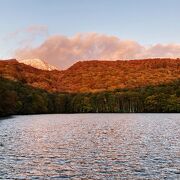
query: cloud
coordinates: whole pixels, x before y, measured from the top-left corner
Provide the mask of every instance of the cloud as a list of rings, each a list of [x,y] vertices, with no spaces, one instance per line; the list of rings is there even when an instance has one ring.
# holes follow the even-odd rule
[[[151,46],[151,47],[147,49],[145,56],[146,57],[170,57],[174,58],[172,57],[176,58],[180,57],[180,44],[165,44],[167,45],[160,44],[156,44],[158,45]]]
[[[48,30],[47,26],[41,25],[34,25],[27,27],[25,30],[25,32],[30,33],[37,35],[42,34],[46,34],[44,35],[48,34]]]
[[[22,28],[14,32],[8,34],[3,40],[7,42],[10,41],[16,41],[17,44],[23,47],[28,46],[32,46],[34,41],[39,37],[46,37],[47,39],[48,34],[48,30],[47,26],[41,25],[34,25],[30,26],[26,28]]]
[[[5,39],[10,39],[15,38],[23,33],[24,34],[29,34],[27,33],[35,35],[43,34],[47,34],[48,33],[48,29],[47,26],[41,25],[33,25],[29,26],[30,27],[20,29],[14,32],[9,33]]]
[[[115,36],[111,36],[95,33],[78,34],[72,37],[69,37],[60,35],[56,35],[48,37],[40,46],[36,47],[27,47],[20,48],[15,51],[15,56],[17,59],[34,58],[39,58],[44,60],[49,63],[58,67],[61,69],[65,69],[67,68],[76,62],[80,60],[96,60],[94,59],[103,60],[115,60],[120,59],[118,60],[133,59],[143,58],[160,57],[180,57],[180,44],[168,44],[166,45],[160,44],[149,46],[147,47],[139,44],[138,42],[130,40],[122,40]],[[29,31],[33,31],[37,28],[30,28]]]

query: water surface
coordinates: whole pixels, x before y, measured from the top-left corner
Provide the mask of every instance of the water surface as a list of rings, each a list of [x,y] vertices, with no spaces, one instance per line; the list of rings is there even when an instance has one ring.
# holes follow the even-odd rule
[[[0,179],[113,179],[166,179],[180,179],[180,114],[62,114],[60,115],[44,115],[22,116],[15,116],[12,118],[0,121]]]

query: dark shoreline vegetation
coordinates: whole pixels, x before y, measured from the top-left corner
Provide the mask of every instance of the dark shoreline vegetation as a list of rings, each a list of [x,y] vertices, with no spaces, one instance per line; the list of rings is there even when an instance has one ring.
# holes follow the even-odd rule
[[[116,89],[113,91],[107,91],[92,93],[52,93],[26,85],[21,82],[9,80],[2,77],[0,79],[0,117],[11,115],[39,114],[71,113],[180,113],[180,80],[178,79],[170,83],[156,86],[149,86],[131,89]]]

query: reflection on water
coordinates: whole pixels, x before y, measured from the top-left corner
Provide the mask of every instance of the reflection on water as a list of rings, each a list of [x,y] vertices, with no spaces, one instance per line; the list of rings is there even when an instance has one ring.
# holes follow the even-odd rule
[[[180,114],[73,114],[65,115],[45,115],[23,116],[16,116],[11,119],[0,121],[0,179],[92,179],[169,179],[180,179]]]

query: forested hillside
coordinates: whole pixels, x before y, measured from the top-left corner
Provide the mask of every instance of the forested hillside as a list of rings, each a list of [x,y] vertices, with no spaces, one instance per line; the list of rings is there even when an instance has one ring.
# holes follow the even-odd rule
[[[74,92],[95,92],[100,91],[113,90],[117,88],[122,89],[127,88],[146,87],[144,86],[154,85],[165,84],[175,80],[176,79],[180,78],[180,59],[148,59],[146,60],[142,60],[120,61],[91,61],[79,62],[75,64],[64,72],[64,74],[61,78],[61,85],[60,90]]]
[[[93,112],[176,112],[180,112],[180,59],[150,59],[148,60],[120,61],[94,61],[78,62],[68,69],[63,71],[47,71],[36,69],[30,66],[20,63],[15,60],[4,61],[0,61],[0,116],[3,116],[13,114],[26,114],[49,113],[70,113]]]
[[[111,112],[119,112],[123,113],[128,112],[180,112],[180,80],[174,81],[168,84],[164,84],[156,86],[149,86],[131,89],[118,89],[111,91],[107,91],[92,93],[51,93],[41,89],[39,89],[25,85],[21,82],[17,82],[0,77],[0,116],[5,116],[13,114],[28,114],[51,113],[82,113],[89,112],[87,113],[98,112],[108,113]]]
[[[37,69],[27,65],[20,63],[14,59],[10,60],[1,60],[0,63],[0,76],[14,81],[19,81],[25,84],[35,87],[43,89],[50,91],[57,91],[57,82],[60,77],[61,79],[62,73],[63,72],[55,70],[53,71],[48,71]]]
[[[51,92],[90,92],[111,91],[117,89],[144,87],[152,85],[156,86],[162,84],[166,84],[180,78],[180,59],[148,59],[146,60],[117,61],[88,61],[78,62],[68,69],[63,71],[45,71],[33,68],[29,66],[19,63],[15,60],[5,61],[0,61],[0,75],[11,80],[16,80],[37,88],[41,88]]]

